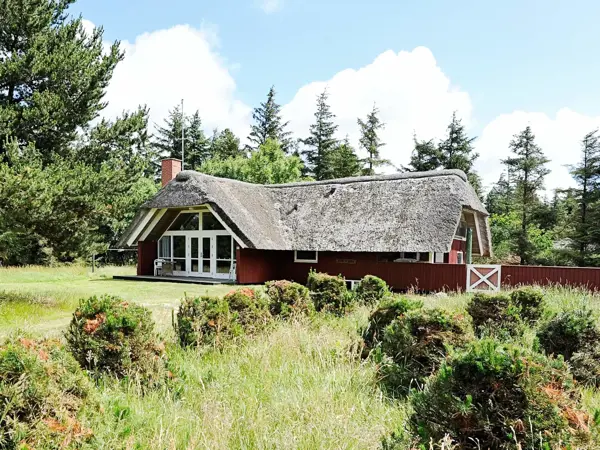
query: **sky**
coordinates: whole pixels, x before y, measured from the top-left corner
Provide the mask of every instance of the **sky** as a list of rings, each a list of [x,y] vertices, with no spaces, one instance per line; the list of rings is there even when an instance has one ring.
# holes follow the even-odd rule
[[[387,127],[381,134],[385,143],[382,154],[397,166],[408,163],[414,134],[423,139],[441,139],[454,110],[463,120],[480,156],[475,166],[487,187],[495,183],[503,169],[500,159],[508,157],[511,137],[530,124],[538,142],[551,161],[546,186],[548,190],[573,185],[566,166],[577,162],[582,135],[600,126],[600,3],[596,0],[505,0],[501,2],[474,0],[369,0],[168,0],[80,0],[71,7],[71,14],[83,16],[87,27],[102,26],[107,43],[119,40],[127,56],[117,68],[106,95],[109,105],[102,114],[111,118],[142,103],[150,106],[152,122],[161,123],[171,108],[184,99],[186,111],[199,110],[206,130],[230,128],[243,139],[248,135],[252,109],[265,99],[267,91],[274,84],[283,113],[296,137],[306,137],[314,113],[316,96],[327,87],[332,109],[337,117],[339,139],[348,136],[353,144],[358,144],[357,117],[364,117],[376,104]]]

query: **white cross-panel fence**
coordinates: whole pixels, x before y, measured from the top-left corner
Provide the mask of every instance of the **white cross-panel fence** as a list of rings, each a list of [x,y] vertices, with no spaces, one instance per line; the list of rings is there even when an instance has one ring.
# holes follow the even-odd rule
[[[501,265],[480,265],[472,264],[467,266],[467,292],[496,292],[501,290]]]

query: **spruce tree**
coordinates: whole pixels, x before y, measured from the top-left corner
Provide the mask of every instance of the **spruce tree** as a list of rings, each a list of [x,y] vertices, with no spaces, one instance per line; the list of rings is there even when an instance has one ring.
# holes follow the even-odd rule
[[[161,157],[166,157],[182,159],[182,124],[185,123],[185,132],[183,136],[185,140],[184,157],[184,168],[193,170],[199,167],[209,156],[209,142],[204,133],[198,110],[192,116],[182,115],[180,106],[176,105],[173,109],[169,111],[168,117],[164,121],[164,126],[157,126],[154,146]]]
[[[379,111],[374,104],[372,111],[369,113],[364,121],[359,118],[358,123],[361,135],[359,140],[359,144],[362,149],[366,151],[368,156],[364,159],[365,167],[363,170],[363,175],[375,175],[375,168],[391,164],[390,161],[381,158],[380,153],[380,148],[386,144],[380,141],[379,133],[385,126],[379,118]]]
[[[578,265],[590,265],[592,243],[598,243],[600,235],[598,227],[600,216],[600,139],[597,134],[599,130],[595,130],[585,135],[581,144],[582,150],[580,163],[570,167],[570,171],[578,186],[574,191],[579,205],[579,214],[571,238],[573,245],[578,253]]]
[[[512,187],[504,172],[503,171],[498,181],[487,194],[485,203],[487,211],[492,215],[501,214],[507,214],[513,209],[514,196],[514,192]]]
[[[245,157],[246,153],[240,146],[240,139],[234,135],[234,133],[228,128],[227,128],[221,132],[215,129],[210,146],[210,154],[212,158],[216,158],[225,159],[231,157]]]
[[[306,146],[302,152],[306,160],[307,166],[307,174],[318,180],[330,179],[334,177],[330,161],[332,152],[337,145],[337,141],[334,136],[338,127],[334,122],[335,116],[330,110],[329,104],[327,103],[328,97],[327,88],[317,98],[317,109],[315,113],[315,122],[310,127],[310,136],[301,142]]]
[[[427,141],[425,140],[418,140],[415,134],[413,137],[414,146],[408,167],[403,167],[404,171],[415,172],[438,170],[441,166],[441,155],[438,147],[432,139]]]
[[[347,137],[345,140],[337,145],[331,153],[330,158],[331,169],[333,178],[339,178],[359,176],[361,173],[361,163],[354,149],[350,144]]]
[[[546,165],[549,161],[535,142],[535,137],[528,125],[523,131],[516,135],[510,143],[510,148],[514,156],[501,161],[507,166],[511,180],[515,187],[516,197],[520,211],[520,232],[518,244],[518,252],[521,259],[521,264],[528,264],[531,260],[531,245],[528,234],[528,226],[530,222],[530,212],[539,201],[537,194],[539,190],[543,189],[544,179],[549,172]]]
[[[439,147],[439,153],[441,166],[445,169],[456,169],[461,170],[467,174],[471,172],[474,162],[479,155],[474,151],[473,142],[476,138],[469,138],[466,133],[464,126],[454,111],[450,125],[447,126],[448,133],[446,139],[440,142]]]
[[[285,153],[289,153],[291,145],[291,132],[285,130],[290,122],[283,122],[281,115],[281,107],[275,100],[276,91],[273,85],[268,93],[266,102],[260,104],[260,106],[254,109],[252,116],[255,123],[251,127],[251,131],[248,139],[251,143],[250,148],[254,150],[266,143],[267,139],[272,139],[278,141]]]
[[[8,139],[15,139],[20,146],[33,143],[46,164],[56,154],[64,155],[68,150],[68,144],[74,140],[78,130],[93,120],[106,105],[102,100],[115,66],[123,57],[118,41],[114,43],[107,53],[103,53],[103,28],[96,28],[90,36],[85,34],[81,18],[72,19],[67,10],[74,0],[1,0],[0,5],[0,160],[6,153],[5,145]]]

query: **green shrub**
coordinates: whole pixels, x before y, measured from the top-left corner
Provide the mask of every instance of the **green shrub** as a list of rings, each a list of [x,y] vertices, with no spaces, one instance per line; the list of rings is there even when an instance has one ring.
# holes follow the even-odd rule
[[[69,442],[74,449],[92,438],[92,432],[80,422],[80,411],[83,405],[95,403],[93,387],[75,360],[62,346],[58,341],[37,341],[22,336],[3,341],[0,346],[0,448],[5,449],[28,448],[62,448],[65,441]]]
[[[356,296],[358,301],[368,305],[374,304],[382,300],[391,293],[385,281],[373,275],[365,275],[360,282],[356,290]]]
[[[510,297],[514,305],[518,306],[520,309],[520,315],[523,320],[532,325],[540,319],[544,311],[545,306],[544,293],[541,289],[532,287],[524,287],[519,289],[515,290],[510,293]]]
[[[412,387],[418,387],[422,385],[427,377],[436,371],[451,349],[463,347],[473,338],[469,323],[464,316],[451,314],[445,310],[437,309],[413,310],[395,319],[390,325],[385,328],[381,348],[383,359],[381,367],[381,373],[383,385],[392,396],[401,396],[407,394]]]
[[[540,345],[547,354],[562,355],[568,361],[574,353],[594,345],[600,338],[600,333],[596,325],[596,319],[591,310],[582,309],[580,310],[568,311],[560,313],[543,325],[537,334],[538,340]]]
[[[311,314],[314,310],[314,305],[310,297],[310,293],[308,289],[300,284],[285,280],[271,281],[266,283],[266,291],[270,301],[270,311],[272,315],[286,317],[298,314]]]
[[[568,444],[591,439],[588,430],[591,420],[578,406],[579,394],[564,362],[526,351],[518,347],[489,340],[475,342],[468,350],[454,357],[443,365],[437,374],[429,380],[424,391],[413,393],[411,400],[413,411],[410,424],[424,445],[449,437],[462,449],[509,449],[532,448],[540,449],[571,448]]]
[[[371,350],[382,340],[384,330],[395,319],[411,310],[418,309],[424,305],[422,301],[399,296],[394,296],[386,299],[381,302],[376,310],[370,315],[367,327],[363,331],[362,335],[365,346],[365,350],[367,354]]]
[[[118,297],[105,295],[100,297],[92,297],[80,300],[65,336],[69,350],[82,367],[95,373],[108,372],[118,376],[130,375],[146,371],[145,375],[152,376],[153,364],[159,366],[163,349],[161,344],[157,343],[151,313],[148,309],[133,303],[129,303]]]
[[[504,294],[496,294],[492,295],[481,293],[476,293],[471,299],[467,307],[467,311],[472,318],[475,331],[478,337],[492,336],[503,339],[506,338],[513,338],[521,336],[524,330],[524,324],[520,316],[520,308],[512,302],[511,298]]]
[[[182,346],[199,345],[212,345],[221,346],[233,338],[248,334],[252,334],[263,328],[270,319],[270,315],[267,302],[249,287],[230,292],[224,298],[203,296],[194,298],[188,297],[183,300],[177,312],[177,320],[174,324],[176,333]]]
[[[311,271],[308,278],[307,285],[317,311],[326,311],[338,313],[343,313],[348,306],[350,306],[354,298],[354,295],[349,295],[344,278],[340,276],[333,276],[323,273],[319,273]]]
[[[600,387],[600,344],[594,344],[596,345],[587,346],[581,350],[573,353],[569,361],[571,372],[576,380],[583,385],[589,387]]]

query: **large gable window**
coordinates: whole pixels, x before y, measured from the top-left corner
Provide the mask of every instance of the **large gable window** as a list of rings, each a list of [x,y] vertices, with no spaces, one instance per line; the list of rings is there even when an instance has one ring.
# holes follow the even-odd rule
[[[199,217],[198,213],[181,213],[169,228],[169,231],[195,231],[199,230]]]
[[[202,230],[207,231],[218,231],[225,230],[225,228],[217,218],[210,212],[202,212]]]
[[[317,263],[318,261],[318,252],[316,251],[302,251],[296,250],[294,254],[294,262],[301,263]]]

